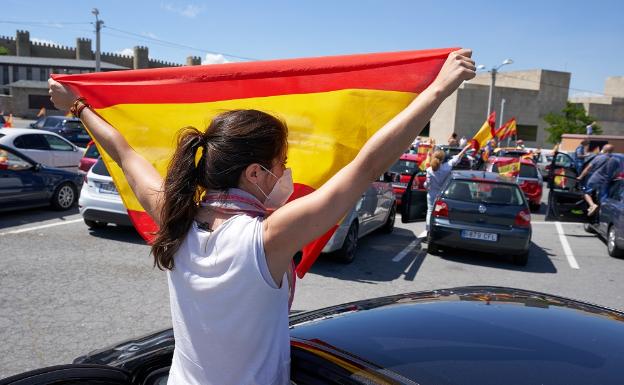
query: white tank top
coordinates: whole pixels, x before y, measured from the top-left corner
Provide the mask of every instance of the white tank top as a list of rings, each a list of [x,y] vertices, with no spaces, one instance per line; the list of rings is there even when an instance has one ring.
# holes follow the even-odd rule
[[[244,385],[248,384],[275,385],[288,384],[290,371],[290,350],[288,320],[288,283],[286,274],[282,280],[281,287],[277,287],[268,270],[262,240],[262,219],[238,215],[227,220],[213,232],[200,230],[195,221],[174,258],[175,268],[167,272],[175,347],[167,385]]]

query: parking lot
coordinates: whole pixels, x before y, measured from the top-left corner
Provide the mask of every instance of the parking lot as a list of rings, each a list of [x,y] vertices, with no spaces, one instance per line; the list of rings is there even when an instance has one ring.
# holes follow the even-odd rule
[[[70,362],[74,358],[91,350],[170,326],[166,274],[153,268],[148,245],[131,229],[111,226],[95,231],[88,230],[76,209],[62,213],[40,208],[2,214],[0,222],[0,253],[4,265],[0,275],[0,341],[0,378],[23,371],[45,366]],[[533,214],[533,241],[527,266],[518,268],[505,258],[466,251],[446,251],[438,256],[429,255],[416,237],[424,228],[424,223],[401,224],[399,218],[392,235],[373,234],[361,239],[355,261],[348,265],[338,263],[323,255],[304,279],[298,282],[293,311],[303,311],[359,299],[413,291],[469,285],[496,285],[529,289],[570,297],[619,309],[624,309],[624,292],[621,278],[624,274],[624,261],[608,257],[603,241],[583,231],[582,225],[544,222],[544,204],[540,212]]]

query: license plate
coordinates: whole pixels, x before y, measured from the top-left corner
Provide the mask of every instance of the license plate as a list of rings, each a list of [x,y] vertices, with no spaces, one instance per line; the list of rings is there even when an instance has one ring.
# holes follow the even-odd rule
[[[97,185],[99,194],[100,193],[109,194],[118,194],[116,187],[113,183],[102,183]]]
[[[492,242],[496,242],[498,234],[494,233],[481,232],[477,231],[466,230],[462,230],[461,233],[461,238],[474,239],[488,241]]]

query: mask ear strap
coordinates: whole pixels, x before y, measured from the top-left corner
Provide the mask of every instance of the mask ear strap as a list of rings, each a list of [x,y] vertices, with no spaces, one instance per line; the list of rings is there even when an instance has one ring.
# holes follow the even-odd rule
[[[261,189],[257,183],[254,183],[254,184],[261,192],[265,197],[265,199],[268,198],[268,195]]]

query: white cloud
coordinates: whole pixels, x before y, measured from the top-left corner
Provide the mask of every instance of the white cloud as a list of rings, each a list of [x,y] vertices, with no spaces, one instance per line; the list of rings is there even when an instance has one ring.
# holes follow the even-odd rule
[[[34,37],[29,40],[34,43],[44,44],[57,45],[62,45],[58,43],[58,42],[50,40],[37,38]]]
[[[225,58],[222,54],[215,54],[207,53],[204,60],[201,64],[218,64],[229,63],[230,61]]]
[[[143,32],[140,34],[146,37],[154,39],[158,39],[158,36],[151,32]]]
[[[188,4],[184,6],[180,6],[169,3],[161,3],[161,8],[167,11],[175,13],[188,18],[195,18],[199,14],[204,11],[204,6],[200,6],[195,4]]]
[[[134,50],[131,48],[125,48],[119,51],[116,51],[117,54],[127,56],[133,56],[134,54]]]

